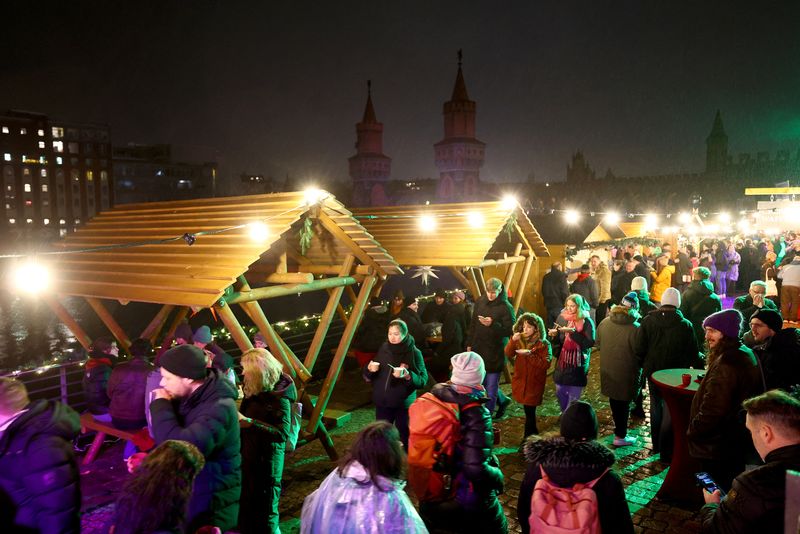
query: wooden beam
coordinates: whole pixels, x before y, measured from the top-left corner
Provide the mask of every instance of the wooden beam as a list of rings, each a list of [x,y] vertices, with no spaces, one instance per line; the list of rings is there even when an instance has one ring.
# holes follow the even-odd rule
[[[252,289],[248,291],[236,292],[222,299],[231,304],[266,299],[332,288],[353,284],[357,281],[352,277],[337,277],[331,278],[316,280],[309,284],[294,284],[278,286],[271,286]]]
[[[517,264],[516,262],[508,264],[506,275],[504,282],[504,287],[508,290],[513,280]],[[518,243],[516,246],[514,256],[519,256],[520,252],[522,248],[522,243]]]
[[[104,324],[114,336],[125,352],[128,352],[131,342],[127,334],[117,322],[101,301],[95,298],[87,297],[86,300]]]
[[[304,265],[302,268],[304,272],[315,274],[327,274],[334,275],[339,273],[341,269],[341,265]],[[370,265],[357,265],[354,270],[354,274],[367,275],[375,274],[375,269]]]
[[[350,236],[340,228],[336,222],[332,220],[330,216],[323,212],[321,212],[318,219],[327,230],[335,237],[350,249],[350,252],[356,256],[362,264],[373,266],[379,274],[385,272],[380,265],[356,243],[353,240]]]
[[[486,293],[486,283],[483,272],[480,267],[473,267],[472,270],[474,274],[478,286],[482,295]]]
[[[64,307],[55,296],[45,295],[42,298],[56,315],[73,334],[87,352],[90,350],[92,340],[83,329]]]
[[[362,285],[357,299],[354,304],[351,319],[346,326],[322,387],[321,391],[306,430],[311,433],[316,432],[337,380],[352,340],[355,334],[356,327],[368,303],[372,288],[378,278],[374,275],[366,278]]]
[[[342,286],[329,290],[329,298],[321,317],[313,339],[306,354],[304,364],[307,369],[313,370],[317,358],[332,321],[334,312],[341,308],[340,302],[343,292],[343,285]],[[352,255],[348,255],[345,259],[338,274],[340,278],[349,275],[356,258]],[[350,286],[346,287],[352,291]]]
[[[162,306],[155,316],[143,331],[140,336],[142,338],[149,339],[153,345],[160,331],[163,327],[169,315],[175,307],[174,305],[167,304]]]
[[[224,300],[220,300],[214,307],[242,353],[254,347],[239,322],[236,318],[230,306]]]
[[[288,273],[287,252],[284,250],[280,255],[277,262],[276,267],[276,274],[284,274]],[[285,248],[285,242],[284,245]]]
[[[529,253],[523,268],[519,283],[514,294],[513,301],[514,311],[518,313],[522,302],[524,293],[527,289],[527,284],[532,265],[535,257],[532,253]]]
[[[306,273],[299,272],[295,273],[274,273],[265,277],[265,282],[269,283],[292,284],[296,283],[307,284],[313,282],[315,276],[311,273]]]
[[[190,307],[183,307],[179,308],[177,313],[170,324],[169,329],[165,333],[165,337],[173,336],[178,325],[182,323],[188,314]]]
[[[348,286],[345,288],[346,290],[351,303],[352,305],[357,299],[357,297],[352,287],[353,286]]]
[[[469,268],[468,270],[469,276],[470,274],[471,287],[473,290],[473,299],[476,300],[481,296],[481,287],[477,280],[477,277],[474,268]]]
[[[485,260],[481,262],[478,266],[479,268],[505,265],[524,262],[526,258],[522,256],[510,256],[503,259],[491,260]]]

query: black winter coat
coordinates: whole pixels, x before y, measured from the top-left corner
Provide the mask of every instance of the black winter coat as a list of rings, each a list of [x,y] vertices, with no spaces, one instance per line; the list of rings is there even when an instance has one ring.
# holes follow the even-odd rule
[[[765,378],[767,390],[778,388],[789,392],[792,386],[800,384],[800,331],[796,328],[787,328],[781,330],[762,344],[751,347],[755,354],[760,359]]]
[[[427,343],[425,334],[425,330],[421,321],[418,313],[408,307],[404,307],[399,313],[398,318],[404,321],[408,327],[409,333],[413,338],[415,346],[421,351],[425,350]]]
[[[577,343],[581,351],[582,357],[581,365],[574,367],[561,365],[564,357],[562,350],[567,334],[560,331],[553,341],[553,353],[557,356],[553,378],[555,384],[585,387],[587,383],[587,376],[590,363],[592,348],[595,344],[596,328],[590,317],[585,317],[583,325],[583,331],[570,333],[571,339]],[[560,315],[556,321],[559,326],[567,326],[567,321]]]
[[[356,335],[353,345],[357,350],[364,352],[376,352],[387,339],[389,316],[387,311],[380,312],[371,307],[366,312]]]
[[[82,386],[86,405],[89,412],[95,415],[100,415],[108,413],[109,409],[110,401],[107,391],[107,386],[112,370],[112,365],[108,355],[103,355],[96,357],[90,357],[86,363],[82,381]]]
[[[107,393],[110,400],[109,412],[113,418],[132,421],[142,421],[146,419],[145,410],[145,396],[147,377],[154,369],[153,365],[143,359],[135,358],[133,360],[119,364],[112,370],[107,387]]]
[[[649,379],[653,372],[665,369],[676,368],[687,368],[691,367],[699,369],[704,368],[704,362],[698,351],[697,341],[691,323],[684,318],[680,310],[671,306],[664,306],[651,312],[641,320],[635,343],[635,351],[641,362],[643,370],[643,376]]]
[[[580,279],[576,279],[572,284],[570,288],[571,292],[581,295],[591,308],[596,308],[599,304],[599,289],[595,280],[588,276],[586,278]]]
[[[685,318],[691,322],[699,348],[703,346],[705,333],[702,324],[705,319],[710,315],[722,310],[720,298],[715,293],[712,284],[707,280],[693,280],[689,285],[682,295],[680,310]]]
[[[526,534],[530,532],[529,521],[532,497],[535,485],[541,477],[540,466],[544,468],[552,483],[560,487],[570,488],[577,483],[586,483],[600,476],[604,470],[613,466],[615,460],[613,452],[603,445],[595,441],[585,441],[575,442],[558,437],[545,439],[533,435],[524,444],[523,453],[528,465],[519,493],[517,511],[521,531]],[[610,470],[593,487],[597,496],[600,525],[603,533],[632,534],[634,529],[622,484],[617,474]]]
[[[431,300],[425,307],[422,313],[421,320],[422,324],[435,323],[444,323],[445,318],[449,307],[449,305],[445,302],[440,305],[436,304],[435,300]]]
[[[749,321],[753,314],[760,309],[768,309],[778,311],[776,304],[771,299],[765,298],[763,308],[759,308],[754,304],[752,296],[748,293],[735,299],[733,307],[741,312],[746,322]]]
[[[701,532],[705,534],[747,534],[755,532],[770,533],[784,533],[786,470],[800,470],[800,445],[792,445],[774,450],[766,456],[764,465],[743,473],[734,479],[731,492],[718,504],[706,504],[700,512]]]
[[[442,328],[442,342],[436,349],[437,354],[442,358],[449,358],[463,351],[467,332],[466,315],[466,305],[461,301],[459,304],[448,305]]]
[[[79,415],[72,408],[57,402],[39,400],[29,404],[26,411],[19,415],[0,436],[0,523],[5,527],[4,532],[11,532],[11,527],[17,527],[20,532],[37,532],[42,534],[79,533],[81,498],[78,469],[73,453],[72,440],[78,435],[80,428]]]
[[[197,446],[207,463],[196,479],[187,517],[188,531],[193,531],[200,526],[211,525],[220,527],[223,531],[232,529],[236,525],[241,491],[241,472],[240,435],[238,417],[235,401],[238,393],[234,386],[215,369],[211,369],[204,383],[188,397],[171,402],[165,399],[156,399],[150,405],[155,443],[159,444],[170,439],[187,441]]]
[[[635,271],[628,272],[624,271],[624,267],[621,268],[622,272],[612,272],[612,283],[611,287],[612,295],[612,302],[615,304],[619,304],[624,296],[631,291],[631,282],[637,275]]]
[[[421,352],[414,346],[412,337],[408,335],[399,345],[392,345],[387,341],[379,349],[374,359],[380,366],[377,372],[368,371],[369,361],[363,368],[362,373],[365,380],[373,384],[373,401],[376,406],[387,407],[409,407],[416,398],[416,390],[421,389],[427,383],[428,377],[427,370]],[[400,367],[405,366],[410,374],[410,379],[393,377],[393,367]]]
[[[471,331],[467,345],[484,359],[486,373],[497,373],[502,371],[505,361],[504,350],[512,331],[515,320],[515,313],[512,305],[508,300],[506,291],[504,287],[493,301],[489,301],[486,295],[482,295],[475,304],[470,325]],[[489,326],[484,326],[478,321],[478,316],[491,317],[493,323]]]
[[[567,280],[567,276],[563,271],[551,267],[551,270],[543,276],[541,288],[541,293],[544,300],[545,307],[549,310],[560,310],[563,306],[566,299],[569,295],[569,290]]]
[[[277,497],[280,491],[285,455],[285,445],[290,427],[292,405],[297,401],[297,390],[290,376],[284,373],[272,391],[266,391],[243,399],[239,411],[245,416],[266,424],[241,428],[242,478],[242,496],[240,501],[239,530],[244,533],[269,531],[267,512],[273,511],[277,515]]]

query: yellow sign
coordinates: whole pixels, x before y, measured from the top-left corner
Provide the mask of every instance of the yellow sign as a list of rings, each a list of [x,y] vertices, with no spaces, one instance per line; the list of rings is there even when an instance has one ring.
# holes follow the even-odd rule
[[[745,195],[749,196],[766,195],[787,195],[800,194],[800,187],[774,187],[770,188],[745,188]]]

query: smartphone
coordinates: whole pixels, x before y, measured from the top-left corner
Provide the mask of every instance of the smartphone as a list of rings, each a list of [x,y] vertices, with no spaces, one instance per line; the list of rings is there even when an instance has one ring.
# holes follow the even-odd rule
[[[694,474],[697,481],[697,484],[703,488],[710,493],[712,493],[717,490],[719,490],[722,497],[724,497],[725,493],[713,480],[707,472],[699,472]]]

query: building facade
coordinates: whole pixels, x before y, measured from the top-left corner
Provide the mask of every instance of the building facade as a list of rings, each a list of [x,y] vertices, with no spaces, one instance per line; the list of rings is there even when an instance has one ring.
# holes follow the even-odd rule
[[[12,240],[30,239],[45,240],[65,235],[100,211],[114,206],[113,171],[111,163],[111,138],[109,125],[60,121],[39,113],[11,110],[0,116],[0,150],[2,169],[0,177],[3,194],[3,214],[0,218],[0,232],[12,236]]]

